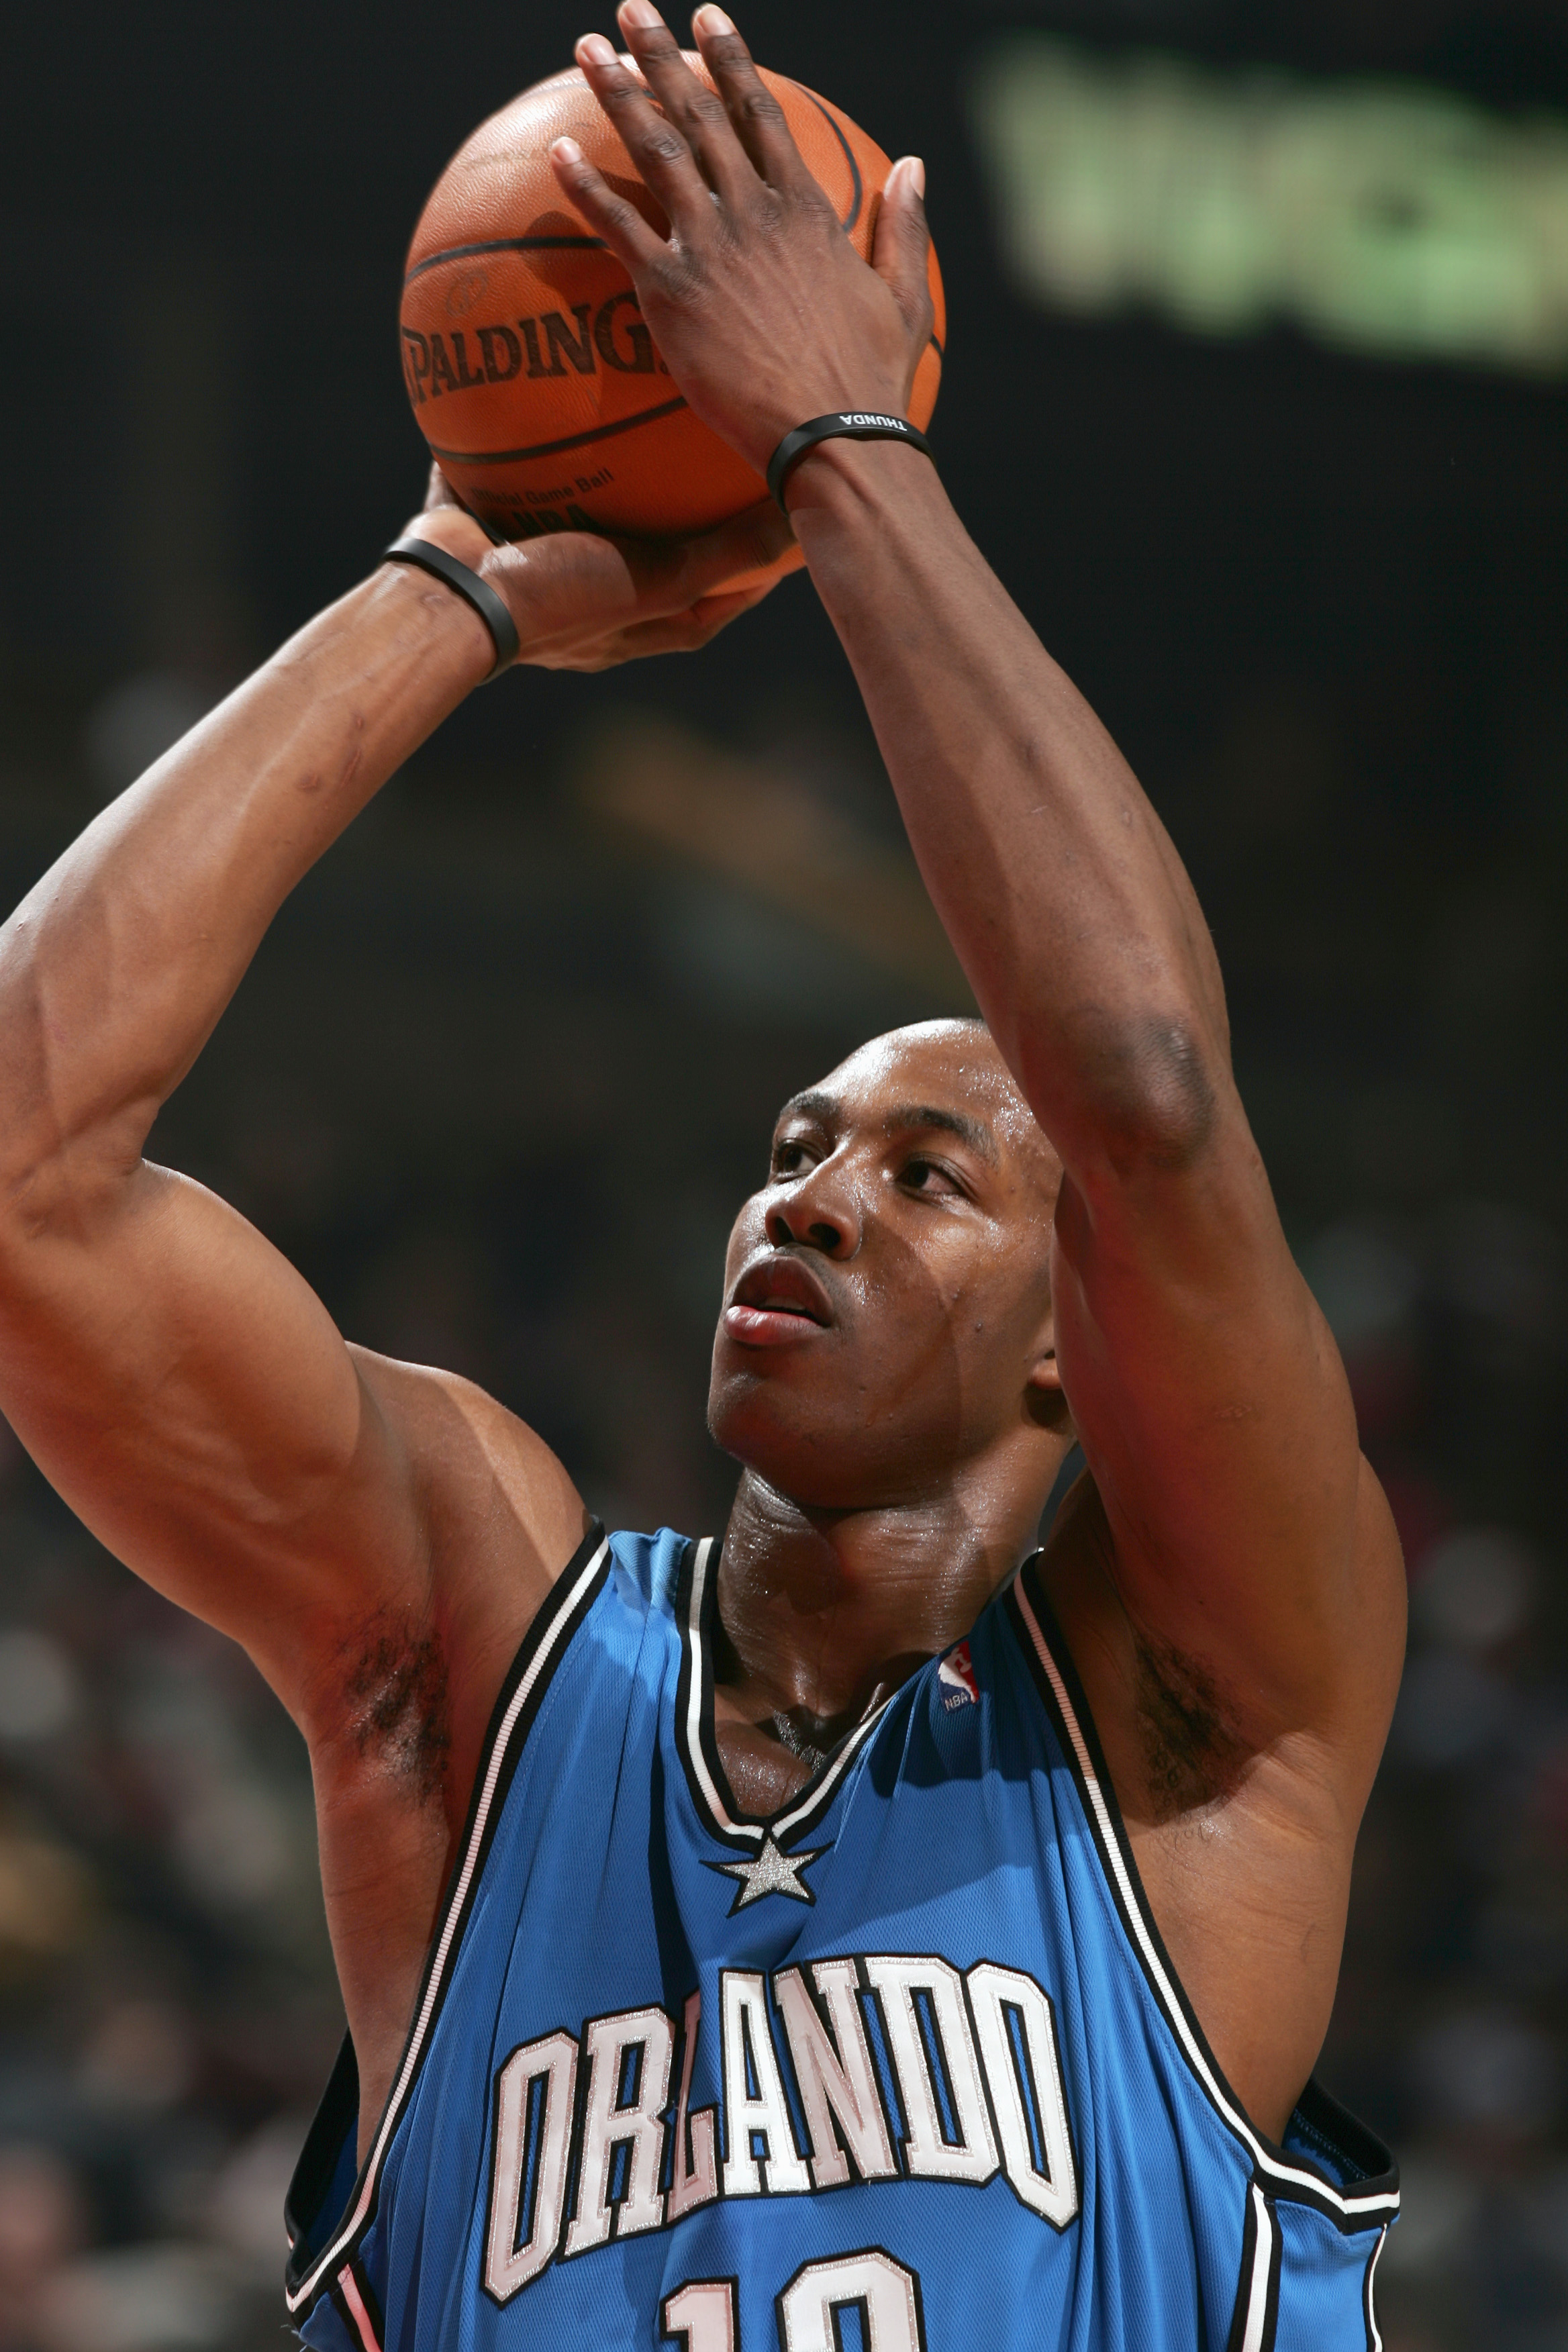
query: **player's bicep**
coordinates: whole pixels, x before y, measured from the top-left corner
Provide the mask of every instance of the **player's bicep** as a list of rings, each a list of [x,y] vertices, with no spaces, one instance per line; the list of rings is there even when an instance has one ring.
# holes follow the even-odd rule
[[[1249,1689],[1265,1716],[1334,1707],[1341,1695],[1367,1575],[1358,1443],[1347,1381],[1331,1334],[1290,1256],[1258,1155],[1237,1106],[1234,1124],[1194,1166],[1079,1188],[1066,1181],[1058,1216],[1056,1318],[1063,1383],[1110,1520],[1125,1601],[1148,1627]]]
[[[9,1247],[0,1305],[0,1404],[47,1476],[109,1549],[172,1598],[235,1636],[269,1670],[274,1651],[284,1675],[372,1601],[371,1586],[392,1591],[420,1574],[421,1533],[416,1477],[405,1446],[320,1300],[289,1263],[239,1213],[192,1181],[145,1164],[84,1229],[52,1227]]]

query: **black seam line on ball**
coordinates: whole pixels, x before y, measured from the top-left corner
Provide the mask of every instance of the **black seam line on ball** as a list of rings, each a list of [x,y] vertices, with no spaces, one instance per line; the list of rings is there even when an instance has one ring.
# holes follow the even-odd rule
[[[849,212],[839,225],[846,233],[852,231],[861,213],[864,196],[862,175],[853,149],[843,130],[823,101],[803,85],[791,85],[818,109],[837,139],[848,164],[852,180],[852,199]]]
[[[470,465],[493,465],[529,460],[580,447],[621,434],[647,423],[670,415],[689,405],[683,396],[618,421],[545,444],[497,452],[479,452],[441,448],[430,444],[431,453],[437,460]]]
[[[497,252],[574,249],[609,250],[604,239],[585,236],[526,236],[477,242],[444,249],[425,258],[407,272],[403,282],[405,288],[420,276],[444,263]]]
[[[580,250],[609,250],[605,239],[584,235],[528,236],[474,242],[443,249],[425,258],[406,272],[403,284],[405,288],[423,274],[445,263],[496,252],[574,249]],[[838,142],[850,173],[852,187],[850,209],[839,225],[847,233],[855,227],[864,205],[864,181],[853,149],[842,129],[825,104],[803,85],[794,84],[799,93],[817,108]]]

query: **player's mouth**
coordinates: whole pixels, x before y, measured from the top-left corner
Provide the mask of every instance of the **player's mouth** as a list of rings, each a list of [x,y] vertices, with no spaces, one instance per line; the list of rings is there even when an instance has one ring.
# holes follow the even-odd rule
[[[763,1348],[795,1344],[834,1321],[833,1307],[824,1285],[808,1266],[794,1255],[768,1254],[743,1270],[723,1311],[722,1323],[728,1337],[746,1347]]]

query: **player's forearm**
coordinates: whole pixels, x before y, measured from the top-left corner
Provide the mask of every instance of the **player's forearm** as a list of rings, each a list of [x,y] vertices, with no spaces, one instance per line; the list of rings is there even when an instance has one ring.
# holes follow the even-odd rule
[[[71,1162],[79,1180],[132,1167],[153,1118],[203,1045],[286,895],[382,784],[482,676],[493,656],[485,628],[463,603],[426,575],[387,566],[310,624],[88,828],[23,902],[0,935],[0,1213],[27,1220],[49,1213],[46,1171]]]
[[[854,665],[925,880],[998,1042],[1068,1163],[1146,1140],[1161,1152],[1184,1151],[1228,1070],[1227,1034],[1217,962],[1192,887],[1163,825],[1103,727],[1041,645],[963,529],[932,469],[916,453],[888,444],[835,441],[805,461],[791,487],[792,515],[816,587]]]

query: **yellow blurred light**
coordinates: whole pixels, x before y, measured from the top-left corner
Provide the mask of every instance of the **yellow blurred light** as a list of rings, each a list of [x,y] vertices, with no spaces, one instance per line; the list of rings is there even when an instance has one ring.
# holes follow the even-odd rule
[[[1023,290],[1055,310],[1090,315],[1143,305],[1197,332],[1237,336],[1289,319],[1330,343],[1378,353],[1478,362],[1542,373],[1568,371],[1568,119],[1542,114],[1510,121],[1432,86],[1394,82],[1308,85],[1275,72],[1222,72],[1160,55],[1094,56],[1045,37],[1018,35],[984,50],[971,89],[973,120],[997,192],[1007,261]]]

